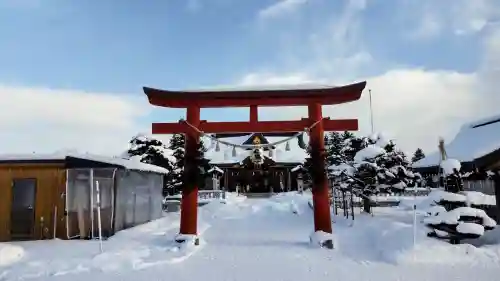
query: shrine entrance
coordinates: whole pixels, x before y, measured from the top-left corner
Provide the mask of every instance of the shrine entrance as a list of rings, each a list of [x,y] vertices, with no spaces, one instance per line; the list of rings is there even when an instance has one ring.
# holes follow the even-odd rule
[[[144,87],[144,91],[152,105],[163,107],[180,108],[187,108],[186,120],[181,120],[177,123],[152,123],[152,134],[169,134],[182,133],[186,135],[185,154],[184,183],[182,190],[181,208],[180,235],[178,242],[186,242],[186,235],[197,236],[197,231],[198,170],[197,163],[198,143],[202,135],[210,133],[237,133],[302,132],[306,130],[309,135],[311,162],[314,167],[312,192],[313,196],[314,230],[332,234],[332,225],[330,211],[328,183],[325,166],[324,131],[353,131],[358,130],[358,119],[349,119],[331,120],[322,116],[322,105],[333,105],[351,102],[359,99],[366,85],[366,81],[354,84],[338,87],[324,87],[300,89],[266,90],[224,90],[174,91],[162,90]],[[308,106],[308,118],[292,121],[258,121],[258,106],[265,107],[288,106]],[[200,119],[200,108],[220,108],[223,107],[250,107],[249,122],[208,122]],[[322,246],[333,249],[333,240],[322,241]]]

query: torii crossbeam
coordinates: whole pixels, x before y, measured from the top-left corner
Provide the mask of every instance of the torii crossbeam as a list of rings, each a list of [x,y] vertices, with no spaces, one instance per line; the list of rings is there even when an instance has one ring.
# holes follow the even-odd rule
[[[152,123],[152,134],[167,134],[182,133],[186,136],[184,182],[182,190],[181,209],[180,234],[187,235],[197,235],[197,211],[198,189],[195,178],[192,173],[197,170],[193,160],[196,156],[200,134],[194,127],[205,133],[213,133],[296,132],[315,124],[310,131],[311,161],[317,171],[325,170],[324,131],[353,131],[358,130],[358,119],[331,120],[322,116],[322,105],[332,105],[359,100],[366,85],[366,81],[354,84],[338,87],[314,87],[301,89],[233,90],[168,91],[144,87],[144,92],[148,97],[150,104],[161,107],[182,108],[187,108],[186,120],[178,123]],[[315,231],[322,231],[328,233],[332,233],[327,177],[326,173],[318,173],[313,180],[313,202]],[[267,107],[274,106],[308,106],[308,118],[292,121],[258,121],[258,110],[259,106]],[[219,107],[250,107],[250,117],[248,122],[208,122],[200,119],[200,108],[217,108]],[[323,246],[330,248],[333,246],[332,241],[325,241]]]

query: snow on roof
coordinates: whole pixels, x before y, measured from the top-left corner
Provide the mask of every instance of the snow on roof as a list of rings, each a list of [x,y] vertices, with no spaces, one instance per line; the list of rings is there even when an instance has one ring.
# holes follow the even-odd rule
[[[242,148],[235,148],[236,152],[236,156],[232,156],[233,148],[223,144],[219,144],[220,151],[215,151],[216,145],[213,143],[205,154],[205,158],[210,159],[210,164],[225,164],[238,163],[242,161],[250,155],[250,151]],[[286,143],[283,143],[277,146],[273,151],[272,156],[270,156],[268,151],[265,152],[265,156],[270,158],[274,161],[280,163],[303,163],[307,156],[307,152],[303,149],[299,147],[297,139],[291,139],[289,142],[290,150],[286,152]],[[244,136],[220,138],[224,140],[224,141],[240,145],[241,145],[254,134],[249,134]],[[265,136],[269,143],[273,143],[287,138],[287,137]]]
[[[492,152],[500,148],[500,114],[489,118],[467,124],[462,127],[454,139],[450,143],[445,146],[448,157],[456,159],[462,162],[470,162],[476,159]],[[438,151],[413,164],[413,167],[430,167],[439,165],[441,155]]]
[[[208,173],[214,172],[215,171],[223,174],[224,172],[223,170],[216,166],[213,166],[212,168],[208,170]]]
[[[182,90],[184,92],[209,92],[213,91],[222,92],[227,91],[225,92],[240,91],[269,91],[290,90],[327,89],[333,88],[337,88],[339,86],[328,85],[309,83],[304,83],[300,84],[286,84],[280,85],[276,84],[270,85],[256,85],[248,86],[244,85],[235,87],[236,86],[225,86],[205,88],[196,89],[192,89]]]
[[[126,169],[165,174],[169,172],[167,169],[157,166],[140,162],[134,159],[128,159],[117,157],[113,157],[79,153],[73,152],[72,151],[66,152],[63,151],[50,154],[37,154],[39,153],[24,154],[0,155],[0,161],[28,161],[32,160],[36,161],[53,160],[59,160],[63,161],[69,158],[74,158],[105,163],[122,167]]]

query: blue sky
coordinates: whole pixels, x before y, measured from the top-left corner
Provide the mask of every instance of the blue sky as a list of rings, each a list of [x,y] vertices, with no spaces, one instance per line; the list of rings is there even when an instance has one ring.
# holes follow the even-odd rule
[[[422,69],[428,72],[475,73],[484,61],[484,38],[489,31],[482,27],[469,29],[458,36],[457,28],[470,27],[468,21],[455,22],[456,10],[449,8],[450,1],[382,0],[212,0],[86,1],[42,0],[0,0],[0,85],[11,88],[49,89],[86,92],[105,95],[133,96],[142,97],[141,86],[175,89],[241,84],[250,79],[250,84],[268,83],[264,80],[288,81],[287,77],[300,77],[291,82],[306,80],[340,83],[380,76],[395,69]],[[204,117],[214,120],[246,118],[240,111],[214,110]],[[165,113],[155,111],[136,118],[145,123],[163,118]],[[487,22],[494,21],[497,14],[484,15],[484,8],[473,14]],[[180,115],[179,111],[168,111],[168,116]],[[479,0],[496,6],[495,1]]]
[[[288,62],[283,50],[291,52],[293,56],[309,58],[308,49],[301,52],[299,43],[316,30],[321,30],[328,20],[340,16],[339,12],[347,1],[311,1],[305,4],[290,18],[261,21],[258,16],[259,11],[278,1],[233,1],[227,0],[201,1],[196,9],[185,0],[157,1],[76,1],[51,0],[43,1],[27,0],[30,4],[15,4],[13,0],[2,0],[3,4],[0,13],[0,31],[3,49],[0,55],[0,61],[9,66],[0,68],[0,82],[15,84],[56,88],[73,88],[90,91],[138,94],[142,85],[149,85],[167,88],[181,88],[206,86],[233,83],[246,73],[265,69],[280,70],[291,66],[297,68],[297,63]],[[370,2],[359,25],[371,27],[362,34],[372,55],[389,64],[393,63],[430,68],[469,71],[476,68],[478,61],[478,46],[476,36],[444,36],[435,40],[416,42],[404,37],[416,24],[410,20],[399,21],[398,11],[393,9],[395,0],[376,0]],[[470,55],[457,59],[463,51]],[[295,46],[284,46],[291,42]]]

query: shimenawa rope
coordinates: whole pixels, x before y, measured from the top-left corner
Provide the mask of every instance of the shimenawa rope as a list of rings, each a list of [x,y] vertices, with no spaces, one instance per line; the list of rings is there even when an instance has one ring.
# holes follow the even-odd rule
[[[217,138],[198,129],[198,128],[187,121],[183,119],[180,119],[180,121],[185,123],[200,134],[202,137],[206,137],[212,140],[228,146],[242,148],[266,148],[273,147],[291,140],[307,132],[311,132],[309,131],[323,120],[324,119],[321,119],[317,121],[310,126],[306,128],[304,128],[304,131],[300,132],[297,133],[292,136],[282,140],[272,143],[267,144],[245,145],[236,144],[221,140]]]

